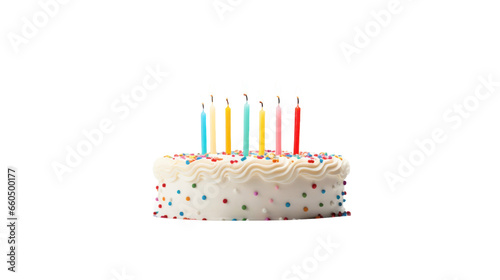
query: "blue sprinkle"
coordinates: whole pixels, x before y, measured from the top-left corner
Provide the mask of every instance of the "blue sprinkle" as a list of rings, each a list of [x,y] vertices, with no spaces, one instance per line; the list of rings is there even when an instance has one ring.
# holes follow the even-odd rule
[[[342,202],[339,202],[338,205],[341,206],[342,206]]]
[[[347,216],[347,213],[345,212],[344,211],[343,216]]]
[[[179,215],[182,216],[185,214],[182,212],[180,212]]]
[[[264,158],[267,160],[270,160],[270,158],[268,157]]]
[[[180,190],[177,190],[177,194],[180,194],[181,193]]]
[[[206,200],[207,197],[204,195],[202,196],[202,200]]]
[[[343,199],[343,203],[344,202],[347,200]]]
[[[202,159],[201,157],[198,157],[196,158],[197,160]]]
[[[290,203],[288,201],[285,205],[286,207],[290,207]]]
[[[240,161],[244,161],[248,158],[244,157],[240,159],[242,160]]]
[[[189,160],[186,160],[186,164],[189,165],[190,164]]]
[[[168,202],[168,205],[171,206],[172,204],[172,202]]]
[[[320,163],[323,163],[323,159],[320,159]]]
[[[337,199],[340,199],[340,195],[337,195]]]
[[[232,219],[232,221],[238,221],[236,219]]]
[[[324,189],[320,192],[323,194],[326,192]]]

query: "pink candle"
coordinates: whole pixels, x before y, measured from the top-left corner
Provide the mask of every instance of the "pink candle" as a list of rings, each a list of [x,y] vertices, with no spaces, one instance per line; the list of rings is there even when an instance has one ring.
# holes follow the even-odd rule
[[[281,117],[280,98],[278,95],[278,104],[276,108],[276,155],[281,155],[282,151],[281,146]]]

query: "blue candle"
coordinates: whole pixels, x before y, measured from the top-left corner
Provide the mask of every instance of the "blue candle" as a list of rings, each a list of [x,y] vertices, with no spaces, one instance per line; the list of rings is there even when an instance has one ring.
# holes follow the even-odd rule
[[[206,137],[207,139],[206,124],[206,114],[204,111],[204,104],[202,103],[203,110],[201,114],[201,132],[202,150],[202,154],[206,154],[207,152],[207,142]]]
[[[248,101],[248,97],[245,93],[244,95],[246,98],[246,103],[244,106],[244,138],[243,153],[246,158],[249,154],[249,117],[250,111]]]

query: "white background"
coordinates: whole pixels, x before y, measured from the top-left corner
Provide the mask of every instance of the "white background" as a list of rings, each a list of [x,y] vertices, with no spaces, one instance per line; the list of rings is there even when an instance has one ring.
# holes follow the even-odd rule
[[[470,99],[483,76],[500,82],[499,5],[492,1],[402,1],[386,26],[374,25],[372,12],[387,11],[389,1],[230,1],[231,8],[220,16],[211,1],[68,1],[35,34],[16,47],[9,38],[22,35],[25,17],[33,23],[33,16],[43,10],[37,1],[3,1],[0,5],[0,27],[1,167],[16,166],[19,171],[19,227],[18,274],[7,272],[5,262],[1,266],[1,279],[259,279],[281,279],[292,267],[306,265],[308,279],[499,279],[500,252],[498,159],[500,87],[478,104],[460,124],[442,119],[447,110]],[[281,95],[286,119],[291,121],[296,94],[301,96],[302,118],[301,149],[314,152],[325,151],[343,155],[352,165],[347,179],[347,206],[353,217],[285,222],[205,222],[153,218],[156,182],[151,169],[157,157],[182,152],[199,152],[201,102],[209,103],[209,95],[214,93],[217,110],[218,150],[224,150],[224,98],[229,98],[233,112],[233,148],[241,149],[244,91],[250,95],[252,135],[256,144],[258,100],[263,100],[268,118],[268,148],[274,149],[273,116],[277,94]],[[76,166],[58,180],[52,166],[56,161],[64,165],[68,150],[84,140],[83,131],[96,129],[104,118],[112,120],[114,129]],[[442,129],[446,137],[404,181],[391,188],[383,174],[397,174],[400,161],[418,149],[415,141],[430,137],[434,129]],[[113,103],[131,92],[148,74],[145,68],[158,66],[171,74],[125,117],[110,109]],[[341,50],[342,42],[355,46],[356,27],[364,31],[367,26],[374,28],[370,41],[348,60]],[[319,239],[335,241],[340,246],[324,261],[312,262]],[[289,124],[283,130],[283,148],[291,150],[293,129]],[[0,230],[1,252],[5,257],[7,232],[3,222]],[[6,215],[6,188],[0,192],[2,216]]]

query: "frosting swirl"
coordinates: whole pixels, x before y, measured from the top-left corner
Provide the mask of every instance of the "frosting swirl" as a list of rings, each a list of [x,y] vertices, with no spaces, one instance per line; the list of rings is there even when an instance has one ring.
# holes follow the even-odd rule
[[[276,156],[271,153],[267,153],[263,156],[259,156],[254,152],[249,157],[245,157],[237,153],[230,155],[209,155],[205,156],[201,155],[177,155],[173,157],[167,156],[157,159],[154,165],[154,174],[159,181],[170,182],[174,182],[180,179],[189,182],[198,182],[201,180],[209,180],[219,183],[227,181],[242,183],[246,182],[253,178],[258,177],[268,182],[281,183],[290,183],[299,178],[304,178],[312,180],[319,180],[329,176],[340,176],[344,178],[349,174],[350,170],[349,163],[340,156],[330,155],[323,153],[312,155],[308,153],[303,153],[298,156],[293,156],[287,153],[281,156]]]

